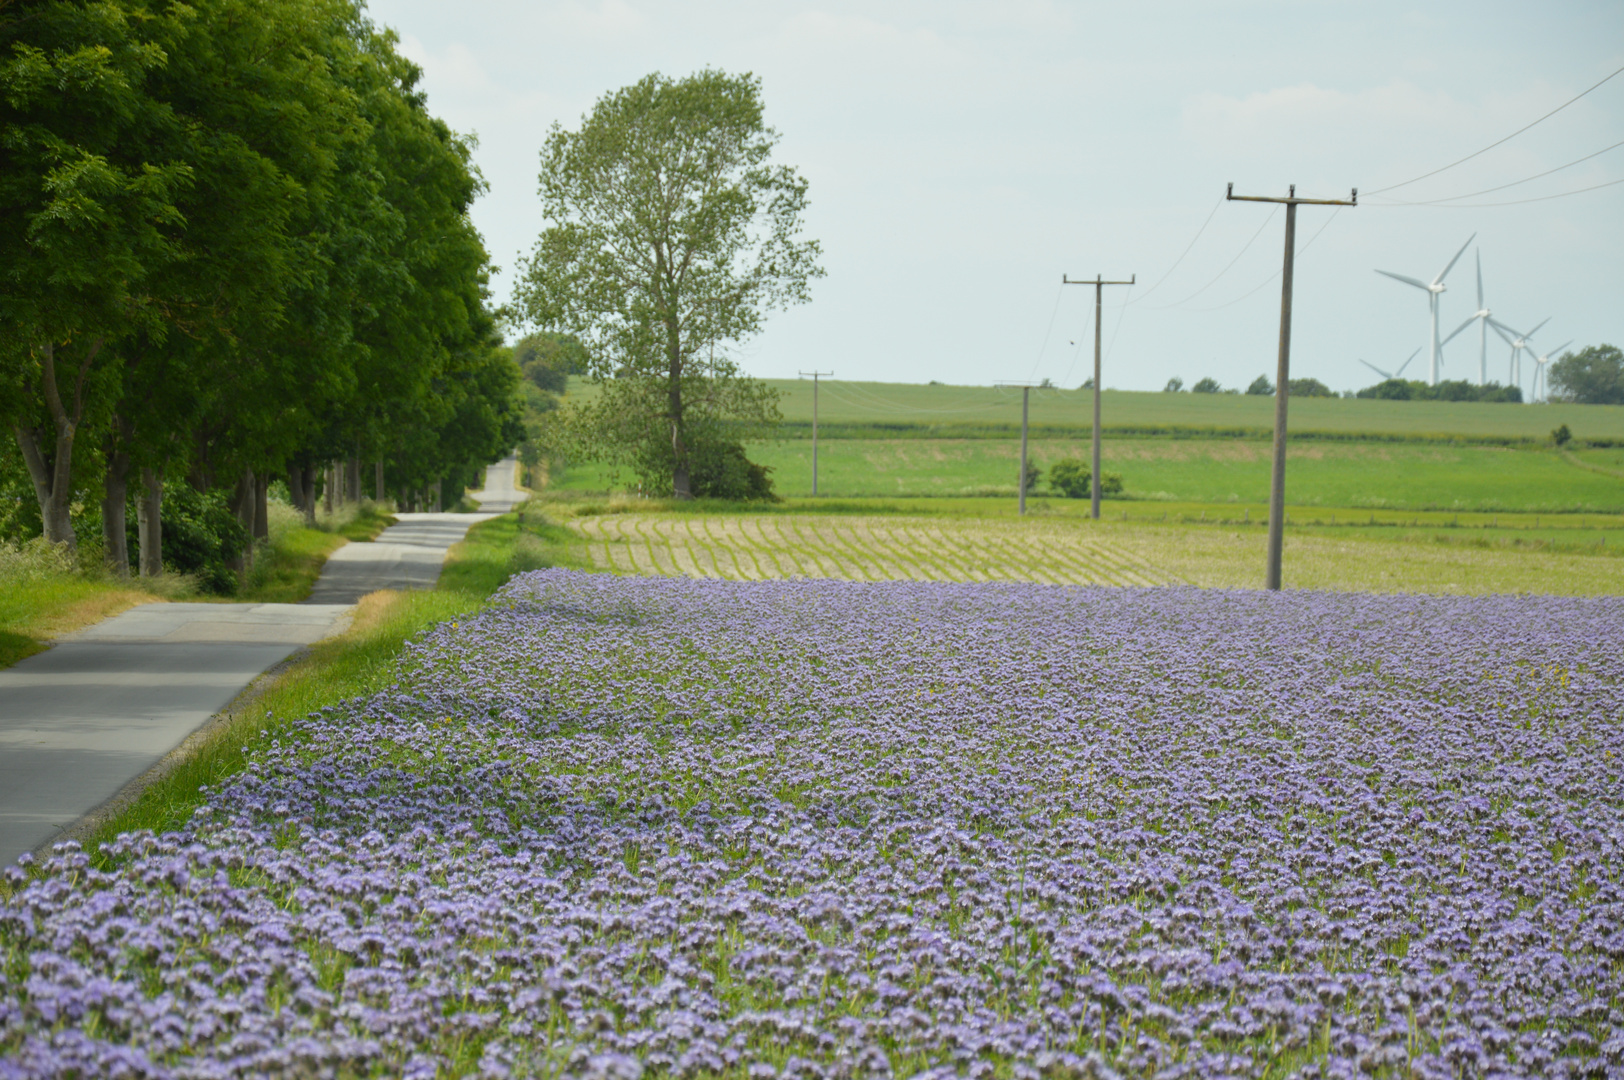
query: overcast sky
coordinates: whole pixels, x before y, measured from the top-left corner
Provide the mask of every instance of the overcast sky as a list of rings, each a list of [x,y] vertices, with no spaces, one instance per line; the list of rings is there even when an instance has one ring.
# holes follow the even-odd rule
[[[1077,386],[1091,363],[1092,288],[1060,287],[1061,276],[1138,276],[1137,287],[1105,290],[1106,386],[1158,390],[1172,376],[1242,385],[1275,366],[1284,217],[1270,206],[1221,202],[1227,181],[1240,193],[1344,198],[1358,186],[1357,209],[1300,208],[1292,371],[1343,390],[1377,381],[1358,359],[1392,370],[1428,339],[1426,294],[1373,272],[1377,267],[1430,280],[1475,231],[1477,239],[1448,277],[1441,321],[1446,333],[1475,311],[1474,248],[1481,251],[1486,302],[1497,318],[1522,330],[1548,317],[1534,344],[1624,342],[1624,183],[1562,198],[1500,206],[1378,205],[1448,199],[1529,178],[1624,141],[1624,74],[1504,145],[1422,182],[1375,194],[1494,143],[1624,66],[1624,3],[1347,2],[1153,3],[953,2],[678,3],[647,0],[372,0],[371,16],[400,33],[403,51],[424,68],[431,110],[481,142],[476,158],[491,188],[473,214],[497,264],[496,300],[509,298],[513,267],[544,227],[535,192],[539,148],[554,121],[572,129],[600,96],[655,71],[678,77],[708,66],[759,75],[782,162],[796,166],[811,184],[807,234],[822,242],[826,272],[808,305],[777,314],[740,355],[752,375],[786,378],[813,367],[850,379],[971,383],[1048,378]],[[1459,202],[1481,204],[1533,199],[1624,179],[1624,145],[1552,175]],[[1446,349],[1444,377],[1477,378],[1479,347],[1474,327]],[[1508,348],[1490,335],[1489,377],[1506,381]],[[1425,378],[1425,350],[1404,374]]]

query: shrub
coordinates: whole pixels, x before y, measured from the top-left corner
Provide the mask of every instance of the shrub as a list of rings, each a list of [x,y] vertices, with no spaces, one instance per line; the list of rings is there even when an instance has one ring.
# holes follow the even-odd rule
[[[1556,446],[1563,446],[1572,440],[1572,434],[1568,426],[1564,423],[1552,431],[1552,439]]]
[[[1223,394],[1223,388],[1217,380],[1211,377],[1204,377],[1191,387],[1191,392],[1201,394]]]
[[[1041,478],[1043,470],[1033,462],[1028,461],[1025,467],[1024,488],[1027,493],[1033,492]]]
[[[164,564],[167,571],[196,575],[203,590],[219,595],[233,595],[239,586],[238,576],[231,564],[241,556],[250,541],[247,532],[228,507],[226,495],[221,491],[198,492],[186,482],[165,482],[161,518]],[[131,514],[130,530],[134,532],[135,524]]]
[[[1050,488],[1069,498],[1091,498],[1092,473],[1090,465],[1081,460],[1073,458],[1056,462],[1050,469]],[[1123,481],[1119,474],[1101,471],[1101,494],[1120,494],[1123,490]]]
[[[702,441],[693,448],[690,467],[691,492],[697,497],[757,501],[779,501],[770,478],[771,468],[748,460],[742,445],[736,441],[717,439]]]
[[[1163,389],[1164,392],[1173,393],[1181,392],[1184,384],[1181,378],[1175,376],[1168,380]]]
[[[1250,395],[1268,396],[1274,394],[1275,388],[1273,384],[1266,375],[1260,375],[1246,388],[1245,394]]]

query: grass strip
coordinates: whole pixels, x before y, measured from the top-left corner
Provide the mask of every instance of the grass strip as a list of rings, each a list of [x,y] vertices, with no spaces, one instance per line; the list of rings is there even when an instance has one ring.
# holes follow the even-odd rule
[[[0,591],[0,669],[6,668],[49,647],[54,638],[80,629],[140,604],[163,601],[164,597],[140,588],[136,583],[74,575],[19,582],[5,582]]]
[[[161,833],[182,828],[206,798],[206,789],[241,771],[254,754],[284,733],[293,721],[326,706],[381,690],[393,679],[396,659],[406,641],[425,629],[476,610],[514,573],[556,565],[575,565],[572,535],[523,507],[516,512],[473,526],[465,540],[451,549],[435,589],[409,592],[383,591],[362,598],[346,631],[316,644],[262,680],[200,732],[138,794],[98,820],[87,834],[85,847],[102,866],[101,846],[121,833],[144,829]]]

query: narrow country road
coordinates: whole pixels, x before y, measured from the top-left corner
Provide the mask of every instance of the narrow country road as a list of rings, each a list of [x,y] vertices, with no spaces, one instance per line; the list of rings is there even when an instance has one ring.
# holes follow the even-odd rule
[[[64,639],[49,649],[0,672],[0,866],[51,841],[153,768],[262,672],[345,625],[354,602],[373,590],[433,587],[449,547],[461,540],[472,525],[512,509],[522,496],[514,487],[515,460],[510,458],[487,469],[484,491],[469,493],[482,505],[479,514],[408,513],[371,543],[348,543],[328,560],[309,600],[296,604],[153,603],[137,607]]]

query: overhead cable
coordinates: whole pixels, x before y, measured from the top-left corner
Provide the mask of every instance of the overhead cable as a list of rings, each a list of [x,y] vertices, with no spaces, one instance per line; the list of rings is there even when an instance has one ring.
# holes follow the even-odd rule
[[[1179,257],[1165,273],[1136,300],[1125,301],[1125,303],[1136,303],[1146,298],[1168,280],[1193,248],[1214,217],[1219,207],[1223,205],[1224,199],[1220,198],[1216,201],[1212,210],[1195,235]]]
[[[1151,310],[1163,310],[1181,306],[1203,293],[1223,278],[1262,234],[1279,210],[1277,205],[1264,220],[1258,229],[1237,254],[1223,269],[1220,273],[1200,289],[1181,300],[1168,305],[1154,305]]]
[[[1624,184],[1624,178],[1569,191],[1544,196],[1515,200],[1486,203],[1449,203],[1437,204],[1437,208],[1450,209],[1471,209],[1512,206],[1553,200]]]
[[[1230,301],[1210,307],[1190,310],[1201,312],[1217,311],[1232,306],[1248,298],[1280,277],[1282,271],[1277,269],[1262,282],[1249,291]],[[1336,218],[1342,208],[1338,206],[1313,235],[1296,252],[1300,255],[1305,253]]]
[[[1394,200],[1375,204],[1393,206],[1435,206],[1477,197],[1524,184],[1553,174],[1589,160],[1624,145],[1623,140],[1588,155],[1541,173],[1516,181],[1472,193],[1433,200],[1405,201]],[[1580,190],[1594,190],[1592,187]],[[1546,197],[1563,197],[1559,195]]]
[[[1503,144],[1562,111],[1620,74],[1624,72],[1624,67],[1620,67],[1587,89],[1546,114],[1519,129],[1479,150],[1442,167],[1400,183],[1369,191],[1367,195],[1375,195],[1410,185],[1439,174],[1475,158]]]

